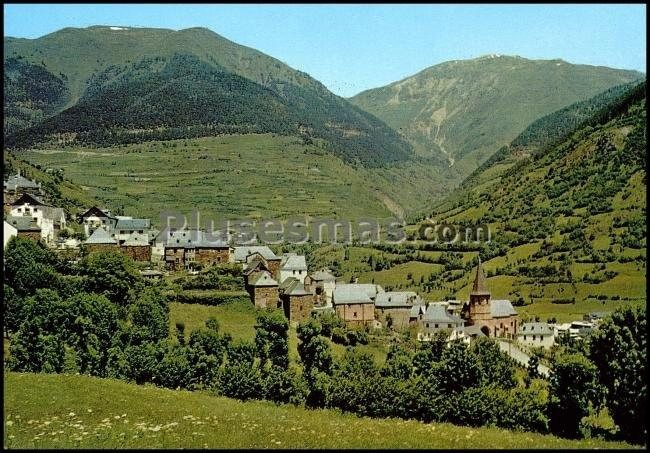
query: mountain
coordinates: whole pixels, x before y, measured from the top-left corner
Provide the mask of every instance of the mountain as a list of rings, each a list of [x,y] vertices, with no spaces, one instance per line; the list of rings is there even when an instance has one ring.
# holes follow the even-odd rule
[[[489,225],[491,229],[491,242],[483,247],[481,253],[493,287],[508,289],[500,295],[524,302],[541,301],[548,304],[571,304],[589,299],[598,300],[637,300],[645,298],[647,153],[646,102],[646,82],[628,89],[567,134],[514,163],[494,179],[477,174],[476,179],[482,182],[464,193],[440,204],[431,215],[437,222],[458,225]],[[579,105],[555,114],[559,119],[579,110]],[[459,281],[466,291],[471,280],[469,274]],[[607,93],[591,102],[608,97]],[[496,166],[485,171],[495,173]],[[529,134],[528,139],[539,134]]]
[[[414,75],[386,86],[365,91],[351,98],[351,102],[383,120],[410,141],[421,155],[437,155],[446,157],[460,181],[501,147],[507,145],[528,125],[539,118],[575,102],[587,99],[608,88],[643,78],[639,72],[584,65],[574,65],[561,60],[530,60],[520,57],[491,55],[470,60],[450,61],[430,67]]]
[[[67,28],[34,40],[11,38],[4,38],[5,67],[5,107],[9,114],[5,119],[6,146],[23,147],[50,140],[78,143],[113,144],[208,135],[218,132],[270,132],[288,135],[300,135],[307,143],[321,139],[331,152],[349,162],[372,166],[407,160],[412,154],[411,146],[378,119],[328,91],[321,83],[273,58],[255,50],[236,44],[207,29],[193,28],[177,31],[161,29],[96,26],[83,29]]]

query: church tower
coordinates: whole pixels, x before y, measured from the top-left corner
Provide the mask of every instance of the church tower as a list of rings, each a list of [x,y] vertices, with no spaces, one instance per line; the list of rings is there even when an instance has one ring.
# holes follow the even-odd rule
[[[484,276],[481,267],[481,261],[479,256],[479,260],[474,281],[470,295],[468,311],[468,325],[482,324],[482,321],[492,320],[490,298],[490,293],[487,289]]]

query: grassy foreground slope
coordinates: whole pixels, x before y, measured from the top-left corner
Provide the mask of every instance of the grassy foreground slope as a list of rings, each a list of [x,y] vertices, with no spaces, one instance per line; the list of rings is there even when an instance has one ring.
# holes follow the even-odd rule
[[[311,410],[285,405],[279,406],[266,402],[241,402],[200,392],[176,391],[84,376],[5,373],[5,426],[3,444],[6,448],[293,448],[489,448],[497,446],[503,448],[629,448],[629,444],[591,440],[573,441],[540,434],[512,432],[494,428],[472,428],[443,424],[429,424],[413,421],[362,418],[327,410]]]

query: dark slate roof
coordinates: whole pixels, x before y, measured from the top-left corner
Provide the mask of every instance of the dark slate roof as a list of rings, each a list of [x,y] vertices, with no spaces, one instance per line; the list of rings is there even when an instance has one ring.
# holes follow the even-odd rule
[[[470,294],[475,295],[488,295],[490,294],[487,288],[485,280],[481,267],[480,256],[475,277],[471,292]]]
[[[118,218],[116,223],[113,228],[117,230],[146,230],[150,228],[150,219],[130,219]]]
[[[233,252],[235,262],[245,262],[247,257],[255,253],[259,253],[263,258],[268,259],[274,260],[279,259],[268,246],[240,246],[238,247],[234,247]]]
[[[298,255],[294,253],[286,253],[288,254],[283,254],[281,258],[280,267],[285,270],[307,270],[306,259],[304,255]]]
[[[212,238],[204,232],[199,230],[179,230],[172,232],[164,247],[171,248],[228,248],[229,246],[227,242],[216,238]]]
[[[117,244],[116,240],[110,237],[110,235],[102,228],[97,228],[83,244]]]
[[[476,325],[472,325],[470,326],[466,326],[456,329],[460,332],[464,332],[467,335],[471,337],[472,336],[486,336],[481,330],[480,326]]]
[[[405,291],[403,292],[386,292],[377,294],[375,302],[375,307],[390,308],[399,308],[397,307],[410,308],[418,298],[417,292]]]
[[[32,189],[41,187],[40,183],[37,183],[24,177],[19,174],[11,176],[4,182],[4,188],[12,190],[16,190],[17,188]]]
[[[432,322],[447,323],[462,324],[463,322],[461,318],[450,314],[447,310],[446,304],[442,303],[431,303],[428,307],[423,317],[423,321]]]
[[[417,304],[417,305],[412,306],[410,310],[410,318],[418,318],[419,316],[424,314],[426,309],[425,305],[421,304]]]
[[[36,206],[49,206],[38,197],[34,195],[27,193],[22,193],[12,204],[12,206],[17,206],[25,204]]]
[[[100,208],[96,206],[93,206],[80,215],[81,218],[92,216],[101,217],[114,218],[110,215],[110,211],[106,209]]]
[[[35,220],[29,216],[7,216],[6,221],[13,226],[20,232],[35,231],[41,231],[41,227],[37,225]]]
[[[509,300],[490,300],[491,317],[507,317],[517,315],[517,313]]]
[[[315,281],[335,281],[336,277],[328,271],[323,269],[324,270],[321,270],[317,271],[310,275],[310,278]]]
[[[378,293],[384,291],[380,286],[373,284],[340,284],[335,287],[333,294],[333,305],[348,304],[354,304],[373,303]]]
[[[287,277],[281,284],[279,288],[283,293],[287,295],[294,296],[311,295],[311,292],[307,291],[302,283],[297,279],[293,277]]]
[[[259,287],[278,286],[278,283],[271,276],[267,271],[263,271],[258,275],[253,278],[249,283],[249,285]]]
[[[521,327],[519,331],[519,335],[539,335],[546,336],[553,335],[553,330],[547,323],[539,322],[531,322],[529,323],[524,323]]]

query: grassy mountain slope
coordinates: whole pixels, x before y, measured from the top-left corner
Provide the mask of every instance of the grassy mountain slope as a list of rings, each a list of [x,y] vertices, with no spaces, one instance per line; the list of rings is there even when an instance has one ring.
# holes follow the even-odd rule
[[[352,102],[383,120],[407,138],[421,154],[443,154],[453,166],[450,170],[461,180],[498,149],[512,141],[524,128],[537,119],[572,103],[589,98],[608,88],[642,78],[642,73],[583,65],[573,65],[561,60],[530,60],[519,57],[491,55],[470,60],[446,62],[426,69],[405,79],[380,88],[365,91],[351,98]]]
[[[263,448],[468,448],[501,446],[511,448],[631,448],[629,444],[590,439],[576,441],[532,433],[518,433],[495,428],[478,428],[460,427],[448,424],[426,424],[414,421],[363,418],[328,410],[309,410],[288,405],[277,405],[267,402],[241,402],[200,392],[177,391],[85,376],[38,374],[5,373],[4,383],[6,394],[4,447],[12,448]]]
[[[460,244],[450,247],[416,240],[393,246],[380,244],[372,247],[350,247],[347,251],[341,246],[319,247],[309,252],[315,267],[327,265],[339,271],[345,280],[357,276],[360,282],[374,282],[396,290],[416,290],[431,300],[468,297],[473,274],[480,251],[493,298],[510,298],[523,316],[539,316],[544,320],[554,317],[562,322],[581,318],[582,314],[592,311],[611,311],[622,303],[646,304],[646,130],[645,83],[627,92],[594,115],[587,123],[563,139],[510,166],[495,183],[486,183],[438,206],[431,217],[438,222],[457,225],[490,224],[492,242],[486,245]],[[413,226],[407,229],[413,234],[418,227]]]
[[[625,99],[625,94],[638,85],[637,81],[611,88],[587,100],[578,102],[543,117],[535,121],[525,129],[508,145],[501,148],[484,162],[463,181],[458,188],[441,203],[438,209],[443,209],[447,206],[458,205],[459,201],[468,197],[470,191],[485,191],[488,186],[496,186],[500,181],[500,176],[518,162],[542,151],[546,148],[559,144],[567,135],[581,127],[601,121],[601,116],[606,115],[612,110],[613,104]]]
[[[35,40],[4,38],[5,58],[15,58],[62,78],[69,93],[64,110],[40,127],[33,128],[6,140],[8,146],[24,146],[62,132],[73,132],[66,138],[87,142],[112,143],[209,135],[234,125],[245,130],[303,135],[307,142],[315,137],[325,139],[334,153],[350,162],[360,161],[367,166],[406,160],[411,154],[410,146],[378,119],[334,95],[313,78],[255,50],[236,44],[207,29],[195,28],[177,31],[160,29],[132,28],[116,30],[112,27],[98,26],[84,29],[67,28]],[[168,132],[169,128],[188,126],[188,121],[198,128]],[[139,138],[126,138],[134,129],[140,133]],[[190,106],[186,113],[178,104]],[[149,134],[141,134],[143,128],[149,129]],[[106,134],[107,128],[116,129]]]

